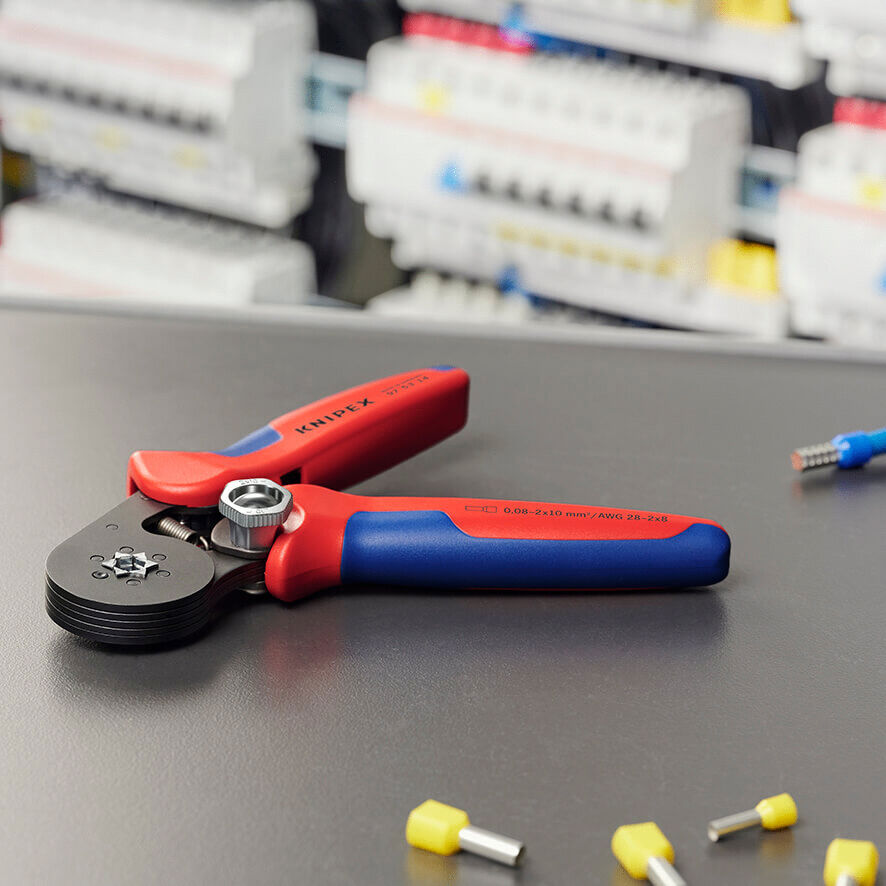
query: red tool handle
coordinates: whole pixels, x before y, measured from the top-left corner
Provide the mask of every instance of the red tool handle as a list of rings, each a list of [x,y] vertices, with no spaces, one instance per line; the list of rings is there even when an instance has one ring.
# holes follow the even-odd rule
[[[388,377],[349,389],[281,416],[221,452],[136,451],[129,459],[128,495],[137,489],[157,501],[190,507],[215,506],[227,481],[258,476],[281,482],[310,482],[338,489],[357,483],[405,460],[459,430],[467,419],[469,377],[463,370],[445,365]]]
[[[342,584],[377,584],[413,587],[489,589],[611,589],[706,586],[722,580],[729,570],[730,539],[722,527],[710,520],[650,512],[550,503],[446,498],[361,497],[312,486],[292,486],[293,512],[271,550],[264,575],[269,592],[287,602],[321,589]]]

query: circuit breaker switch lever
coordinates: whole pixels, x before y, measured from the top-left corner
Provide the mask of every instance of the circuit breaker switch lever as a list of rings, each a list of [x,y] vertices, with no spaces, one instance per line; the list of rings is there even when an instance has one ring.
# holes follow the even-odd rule
[[[406,839],[410,845],[442,855],[451,855],[461,850],[473,853],[512,867],[518,866],[522,861],[525,846],[522,842],[472,825],[466,811],[429,799],[411,811],[406,824]]]
[[[764,799],[753,809],[733,814],[711,821],[708,825],[708,837],[714,843],[724,836],[743,830],[758,826],[768,830],[775,830],[791,826],[796,823],[798,817],[796,803],[789,794],[784,793]]]

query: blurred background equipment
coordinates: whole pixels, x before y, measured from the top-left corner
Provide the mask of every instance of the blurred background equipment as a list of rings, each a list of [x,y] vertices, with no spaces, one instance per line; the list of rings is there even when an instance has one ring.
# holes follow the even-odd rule
[[[886,104],[856,99],[842,99],[837,105],[833,123],[808,133],[800,141],[797,183],[781,195],[777,235],[784,287],[791,300],[794,327],[800,333],[850,344],[875,345],[886,342]]]
[[[796,13],[802,17],[805,44],[810,54],[828,61],[827,85],[836,95],[859,95],[886,96],[886,8],[883,4],[866,0],[792,0]]]
[[[617,3],[610,0],[529,0],[523,4],[505,0],[404,0],[404,6],[413,11],[428,11],[504,25],[510,32],[523,32],[539,40],[544,49],[555,41],[576,41],[636,56],[645,56],[672,63],[756,78],[793,90],[815,79],[821,66],[804,52],[800,29],[793,20],[788,0],[626,0]]]
[[[295,0],[239,4],[169,0],[132,0],[109,3],[103,0],[4,0],[0,17],[0,104],[5,144],[55,168],[92,175],[111,188],[270,227],[283,226],[309,202],[314,163],[305,136],[305,107],[295,92],[304,80],[315,39],[311,8]]]
[[[531,294],[666,325],[779,334],[785,325],[774,279],[759,281],[742,267],[759,256],[719,243],[730,232],[738,174],[750,134],[750,104],[739,88],[586,58],[539,55],[523,42],[514,44],[491,27],[424,15],[406,19],[406,37],[380,43],[370,51],[366,94],[352,101],[347,172],[352,194],[367,205],[367,225],[373,234],[394,239],[394,261],[405,268],[432,267],[496,282],[508,278]],[[708,287],[705,275],[709,256],[718,269]]]
[[[778,338],[796,335],[876,348],[886,343],[886,109],[886,13],[866,0],[526,0],[339,0],[0,0],[0,115],[2,119],[4,238],[0,251],[0,291],[8,295],[82,297],[90,289],[147,303],[236,304],[365,303],[377,315],[493,323],[547,322],[653,326]],[[145,255],[161,249],[163,274],[134,281],[129,264],[100,245],[112,215],[132,248],[143,235]],[[228,238],[240,244],[211,276],[194,273]],[[63,219],[65,236],[91,246],[59,247],[36,232]],[[267,252],[289,256],[290,272],[268,272]],[[194,254],[174,242],[184,228],[191,232]]]
[[[224,220],[195,216],[179,210],[147,206],[120,198],[68,195],[21,201],[10,206],[4,215],[3,248],[0,252],[0,294],[11,296],[39,295],[132,300],[146,303],[238,307],[254,302],[291,303],[296,294],[313,292],[315,285],[310,251],[304,244]]]

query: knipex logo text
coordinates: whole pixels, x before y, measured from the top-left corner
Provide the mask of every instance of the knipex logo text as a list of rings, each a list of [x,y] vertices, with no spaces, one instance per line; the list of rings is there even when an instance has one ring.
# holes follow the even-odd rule
[[[354,403],[349,404],[341,409],[335,410],[314,420],[310,421],[294,429],[300,434],[304,434],[338,420],[346,416],[350,413],[354,413],[374,403],[371,399],[365,398]]]

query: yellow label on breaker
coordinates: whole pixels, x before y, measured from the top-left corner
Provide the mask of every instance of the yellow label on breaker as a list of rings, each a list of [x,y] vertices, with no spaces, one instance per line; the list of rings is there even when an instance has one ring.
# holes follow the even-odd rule
[[[666,257],[656,260],[654,267],[654,273],[660,276],[673,276],[676,271],[676,263],[673,258]]]
[[[592,243],[586,245],[586,257],[595,262],[604,264],[613,263],[616,259],[616,254],[609,248],[600,244]]]
[[[419,105],[422,111],[433,114],[443,114],[448,110],[450,103],[451,97],[449,89],[441,84],[428,82],[423,84],[419,88]]]
[[[21,114],[19,119],[24,128],[33,133],[41,133],[46,131],[50,125],[50,119],[48,114],[41,108],[32,107],[24,110]]]
[[[630,271],[650,273],[660,276],[673,276],[676,269],[675,263],[672,257],[652,257],[637,253],[614,249],[607,245],[595,242],[581,241],[537,228],[524,226],[503,221],[494,227],[494,234],[498,239],[510,243],[520,243],[539,250],[558,252],[567,257],[587,260],[601,264],[617,264]]]
[[[176,149],[173,154],[174,160],[181,166],[188,169],[195,169],[203,167],[207,165],[207,159],[205,153],[200,149],[191,145],[183,145]]]
[[[708,283],[736,293],[758,299],[773,299],[779,297],[778,271],[776,253],[772,247],[729,239],[725,239],[714,245],[709,252],[708,261]]]
[[[553,247],[554,241],[546,232],[538,230],[531,230],[529,233],[529,241],[531,246],[537,249],[549,250]]]
[[[882,208],[886,202],[886,179],[873,177],[859,177],[857,185],[857,201],[864,206],[871,208]]]
[[[95,135],[96,141],[99,145],[107,150],[114,152],[121,150],[126,144],[128,140],[125,134],[118,127],[112,126],[102,126],[97,130]]]
[[[568,256],[573,257],[577,257],[580,253],[580,247],[578,242],[570,238],[565,238],[559,241],[558,246],[559,251]]]
[[[715,10],[718,17],[742,23],[770,26],[778,26],[791,23],[792,17],[789,0],[716,0]]]

